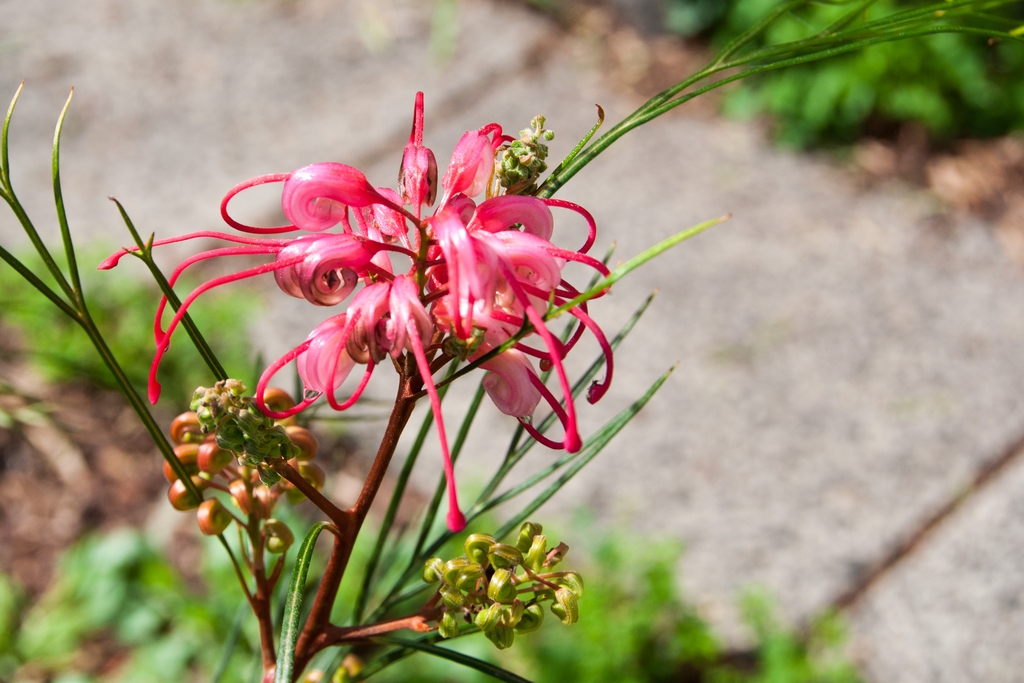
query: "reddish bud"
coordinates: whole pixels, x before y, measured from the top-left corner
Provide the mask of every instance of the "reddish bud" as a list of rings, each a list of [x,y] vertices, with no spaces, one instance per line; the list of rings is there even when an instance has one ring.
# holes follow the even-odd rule
[[[300,451],[297,457],[298,460],[306,461],[311,460],[316,456],[318,449],[318,442],[314,435],[306,428],[299,426],[287,426],[286,432],[292,442]]]
[[[170,486],[168,492],[168,498],[171,504],[176,510],[185,511],[198,507],[200,502],[185,486],[180,480],[176,480]]]
[[[202,433],[199,421],[195,412],[187,412],[177,416],[172,422],[170,428],[170,438],[174,444],[191,443],[201,441],[204,437]]]
[[[232,452],[221,448],[217,445],[215,440],[211,438],[203,442],[197,449],[196,463],[199,470],[210,474],[214,474],[218,473],[226,467],[234,460],[234,456]]]
[[[294,535],[288,526],[279,520],[273,519],[267,519],[264,525],[263,531],[266,538],[266,547],[267,551],[274,554],[285,553],[294,541]]]
[[[319,466],[314,463],[306,461],[302,461],[298,463],[299,465],[298,470],[303,479],[316,489],[320,490],[324,487],[325,481],[325,473]]]
[[[193,475],[199,473],[199,468],[197,464],[197,456],[200,445],[193,443],[184,443],[175,447],[174,452],[176,456],[188,474]],[[169,483],[175,481],[179,478],[171,466],[169,462],[165,460],[163,468],[164,476]]]
[[[230,524],[233,519],[231,515],[215,497],[202,501],[197,511],[197,520],[200,531],[205,535],[212,536],[220,535]]]
[[[228,487],[234,502],[237,506],[246,516],[253,512],[253,501],[245,481],[241,479],[237,479],[230,482]]]
[[[278,412],[283,412],[295,406],[295,402],[287,391],[276,387],[268,387],[263,394],[265,404],[271,411]]]
[[[276,496],[271,489],[261,483],[253,488],[253,498],[256,504],[255,509],[258,516],[265,519],[269,518],[273,514],[273,510],[276,504]]]

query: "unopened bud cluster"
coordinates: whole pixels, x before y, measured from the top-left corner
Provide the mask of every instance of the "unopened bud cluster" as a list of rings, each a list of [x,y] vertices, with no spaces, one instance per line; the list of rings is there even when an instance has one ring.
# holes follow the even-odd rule
[[[277,503],[283,495],[293,505],[306,498],[295,486],[276,475],[255,453],[266,453],[265,457],[289,457],[288,463],[315,489],[321,489],[325,481],[325,472],[312,461],[318,450],[317,440],[309,430],[294,424],[292,419],[275,422],[259,413],[248,398],[241,396],[246,387],[235,380],[227,380],[210,389],[197,389],[192,406],[197,410],[179,415],[171,424],[170,435],[176,455],[197,490],[217,489],[228,494],[233,505],[246,517],[253,515],[260,522],[265,550],[271,553],[284,553],[295,539],[288,526],[272,517]],[[220,535],[236,518],[218,498],[210,497],[200,502],[179,478],[168,462],[164,464],[164,475],[170,483],[168,497],[173,507],[183,511],[196,509],[199,528],[206,535]],[[266,399],[280,409],[286,409],[295,403],[283,390],[268,389]]]
[[[542,141],[551,141],[554,137],[554,132],[544,128],[545,117],[538,116],[531,120],[531,127],[520,131],[520,139],[504,144],[499,150],[495,171],[495,175],[501,187],[505,188],[507,194],[523,194],[532,195],[535,189],[534,183],[547,168],[546,159],[549,149]]]
[[[429,583],[440,583],[439,592],[443,606],[443,614],[438,620],[438,631],[443,638],[450,638],[459,635],[459,621],[476,624],[497,648],[506,649],[512,645],[515,635],[535,631],[542,625],[544,617],[543,603],[550,600],[550,610],[566,626],[578,621],[578,601],[583,595],[583,580],[578,573],[570,571],[551,571],[564,557],[569,548],[563,542],[549,550],[541,525],[528,522],[521,527],[516,545],[503,544],[488,534],[472,534],[464,541],[466,555],[446,561],[435,557],[424,563],[423,580]]]

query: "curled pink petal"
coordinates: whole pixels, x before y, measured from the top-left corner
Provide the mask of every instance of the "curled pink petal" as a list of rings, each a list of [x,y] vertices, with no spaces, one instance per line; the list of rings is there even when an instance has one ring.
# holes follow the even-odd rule
[[[480,240],[472,238],[459,218],[451,208],[444,207],[429,222],[446,261],[450,302],[447,308],[453,317],[454,330],[460,338],[467,339],[472,335],[474,307],[478,301],[482,303],[484,313],[488,312],[496,285],[498,258],[493,249]]]
[[[520,281],[528,283],[544,292],[544,297],[561,282],[561,268],[547,248],[551,244],[543,239],[531,234],[507,230],[487,236],[501,245],[501,254],[510,265]]]
[[[306,390],[318,395],[326,393],[342,383],[356,364],[348,355],[345,349],[348,323],[347,315],[343,313],[332,317],[317,326],[307,338],[308,348],[297,364],[298,373]]]
[[[530,376],[535,373],[532,365],[523,353],[514,349],[508,349],[480,366],[489,371],[482,381],[485,391],[501,412],[514,417],[527,417],[532,415],[540,401],[541,395],[531,381]]]
[[[291,408],[280,412],[271,410],[265,403],[265,394],[268,384],[280,369],[303,354],[309,347],[311,342],[307,339],[303,343],[287,352],[268,367],[261,376],[258,382],[255,394],[257,405],[264,414],[274,419],[286,419],[300,412],[313,403],[319,397],[319,393],[304,397],[302,401]]]
[[[346,298],[357,284],[358,272],[369,264],[375,251],[363,238],[347,233],[341,234],[307,235],[295,239],[277,255],[278,260],[288,260],[297,259],[293,267],[277,271],[274,276],[280,289],[293,296],[305,298],[312,303],[326,306],[335,305]]]
[[[419,298],[418,289],[413,279],[407,275],[400,275],[393,281],[390,293],[389,305],[391,317],[387,330],[392,356],[396,357],[404,350],[414,350],[409,335],[409,329],[416,329],[422,346],[430,343],[434,332],[434,322]]]
[[[545,201],[530,196],[510,195],[504,195],[485,200],[477,208],[467,227],[468,230],[482,229],[491,232],[504,231],[520,223],[526,232],[545,240],[550,240],[554,223],[552,214]]]
[[[469,197],[477,196],[485,190],[493,171],[495,150],[498,144],[497,140],[501,135],[501,127],[496,124],[490,124],[478,130],[466,132],[456,145],[447,170],[442,180],[442,186],[445,192],[442,202],[443,207],[453,195],[461,193]],[[489,134],[494,134],[494,139],[488,139]]]
[[[282,208],[286,217],[298,228],[312,232],[321,232],[346,219],[348,207],[363,207],[378,203],[389,203],[370,184],[363,173],[351,166],[333,162],[325,162],[310,165],[299,169],[290,174],[285,182],[282,194]]]
[[[237,185],[228,192],[222,200],[220,209],[223,220],[232,227],[243,232],[258,234],[273,234],[293,231],[297,229],[294,225],[271,227],[258,227],[245,225],[234,220],[229,214],[227,208],[231,199],[241,191],[254,186],[268,183],[286,181],[290,174],[269,174],[251,179]]]

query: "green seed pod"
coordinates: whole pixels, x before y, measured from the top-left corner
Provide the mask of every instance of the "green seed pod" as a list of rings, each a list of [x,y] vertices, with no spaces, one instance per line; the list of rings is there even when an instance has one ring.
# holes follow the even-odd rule
[[[526,555],[525,562],[528,567],[535,571],[540,571],[546,559],[547,555],[546,537],[542,535],[537,535],[533,537],[532,543]]]
[[[183,482],[176,480],[170,486],[168,492],[168,498],[171,504],[176,510],[185,511],[199,507],[200,502],[185,486]]]
[[[525,612],[524,604],[516,598],[510,606],[504,608],[503,613],[503,625],[514,627],[520,622]]]
[[[552,577],[550,581],[571,591],[577,599],[583,598],[584,584],[581,575],[576,572],[566,572],[560,576]]]
[[[494,543],[491,547],[488,556],[489,561],[495,568],[506,569],[513,567],[522,563],[523,559],[522,553],[515,546],[499,543]]]
[[[459,635],[459,625],[456,616],[451,612],[445,612],[442,617],[438,621],[438,631],[442,638],[452,638]]]
[[[227,511],[219,500],[215,498],[209,498],[201,503],[197,511],[197,520],[200,531],[205,535],[210,536],[215,536],[221,534],[230,524],[233,520],[231,514]]]
[[[298,470],[303,479],[310,483],[311,486],[319,491],[323,489],[325,482],[325,473],[318,465],[312,462],[299,460],[298,466]]]
[[[318,442],[314,435],[307,429],[303,427],[293,425],[285,428],[288,437],[294,446],[298,448],[297,458],[302,461],[307,461],[311,460],[316,456],[318,449]]]
[[[525,608],[522,616],[515,628],[516,632],[522,634],[529,633],[538,630],[543,623],[544,613],[542,606],[536,603],[533,603]]]
[[[513,602],[518,595],[512,572],[506,569],[496,569],[489,582],[487,593],[488,598],[497,602],[509,604]]]
[[[268,552],[275,554],[280,554],[287,551],[294,541],[294,535],[288,526],[280,521],[272,518],[265,521],[263,528],[263,532],[266,538],[266,548]]]
[[[502,606],[496,603],[493,603],[479,612],[478,612],[474,620],[475,625],[486,633],[501,625],[502,623]]]
[[[465,605],[465,596],[456,588],[447,584],[442,584],[439,591],[445,604],[448,609],[454,611],[461,610]]]
[[[506,649],[512,646],[515,634],[512,628],[508,626],[500,625],[492,629],[485,632],[486,637],[500,650]]]
[[[453,587],[457,585],[459,572],[470,564],[469,560],[464,557],[456,557],[444,564],[443,577],[445,582]]]
[[[517,548],[524,553],[528,552],[532,545],[535,536],[542,533],[543,528],[542,525],[530,522],[526,522],[521,527],[516,544]]]
[[[559,588],[554,595],[555,600],[551,606],[551,611],[566,625],[570,625],[578,621],[579,615],[577,598],[571,591],[566,588]]]
[[[444,563],[440,558],[434,557],[426,561],[424,567],[422,575],[424,582],[429,583],[435,583],[441,580],[443,576],[444,567]]]
[[[467,537],[464,547],[468,559],[481,565],[486,567],[488,563],[487,555],[495,541],[493,536],[486,534],[472,534]]]
[[[564,542],[560,542],[555,548],[548,552],[547,558],[544,563],[544,567],[553,567],[562,561],[569,550],[569,547]]]
[[[303,502],[307,497],[297,488],[293,486],[287,486],[285,490],[286,497],[289,503],[293,505],[297,505]]]
[[[470,591],[475,590],[477,581],[483,574],[483,567],[479,564],[474,562],[467,565],[460,570],[456,577],[456,587],[462,591]]]

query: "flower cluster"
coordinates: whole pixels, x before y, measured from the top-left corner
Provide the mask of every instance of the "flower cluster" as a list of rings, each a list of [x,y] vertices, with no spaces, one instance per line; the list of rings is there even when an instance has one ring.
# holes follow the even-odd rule
[[[496,647],[503,649],[512,646],[515,634],[529,633],[540,628],[544,617],[542,602],[551,601],[550,609],[566,626],[578,621],[578,600],[583,596],[583,579],[576,571],[550,571],[565,558],[568,548],[563,542],[549,551],[541,525],[528,522],[521,527],[516,545],[502,544],[487,534],[470,534],[464,544],[466,555],[445,562],[439,558],[432,558],[424,565],[423,580],[429,583],[440,583],[437,595],[443,606],[442,616],[438,620],[438,630],[443,638],[452,638],[459,634],[459,618],[480,628]]]
[[[228,494],[235,507],[245,516],[254,515],[258,521],[262,546],[270,553],[282,553],[293,543],[294,537],[288,526],[272,517],[279,498],[286,497],[290,503],[297,504],[306,498],[302,492],[265,466],[266,457],[285,458],[310,486],[318,490],[324,486],[325,472],[312,461],[317,454],[318,444],[312,433],[290,420],[274,422],[258,411],[252,398],[243,397],[245,386],[236,380],[226,380],[209,389],[199,388],[190,411],[177,416],[171,425],[170,434],[176,455],[197,490],[216,489]],[[216,498],[211,497],[199,502],[168,464],[164,464],[164,474],[170,484],[168,497],[173,507],[183,511],[196,509],[199,528],[206,535],[219,535],[235,520],[245,529],[248,523],[237,518]],[[268,391],[265,400],[278,411],[290,408],[295,402],[284,392],[276,388]]]
[[[320,323],[303,342],[272,363],[258,381],[254,404],[270,419],[287,419],[322,397],[336,410],[345,410],[358,400],[376,366],[386,359],[418,373],[435,414],[448,484],[448,526],[456,531],[466,525],[458,503],[434,373],[453,358],[477,363],[488,372],[482,384],[499,410],[518,419],[533,437],[548,447],[577,451],[581,446],[571,389],[562,361],[587,329],[594,335],[606,355],[606,376],[591,386],[587,398],[592,403],[604,395],[612,376],[612,353],[604,334],[588,315],[586,302],[568,310],[578,324],[564,342],[547,329],[546,314],[581,293],[561,277],[567,262],[580,262],[607,276],[607,267],[587,254],[596,237],[595,221],[585,209],[569,202],[515,193],[535,191],[536,176],[545,168],[546,146],[539,141],[552,139],[539,116],[517,141],[493,123],[462,135],[438,188],[438,169],[433,152],[423,145],[423,96],[417,94],[412,131],[402,159],[397,190],[373,187],[358,169],[339,163],[316,163],[289,173],[257,177],[234,187],[220,206],[225,222],[247,236],[204,231],[155,242],[155,246],[198,237],[214,237],[236,244],[203,252],[183,261],[168,278],[172,286],[186,268],[204,259],[231,255],[269,255],[273,261],[204,283],[190,293],[164,329],[165,298],[158,308],[154,329],[157,350],[151,368],[148,397],[155,403],[161,391],[156,372],[174,331],[192,303],[202,293],[223,284],[270,272],[283,292],[322,307],[349,301],[346,309]],[[257,228],[237,222],[228,212],[229,201],[244,189],[270,182],[282,182],[282,206],[289,225]],[[266,399],[274,374],[293,361],[306,391],[299,403],[285,410],[274,409]],[[583,215],[589,228],[584,245],[573,251],[552,243],[554,206]],[[560,440],[549,438],[534,427],[532,416],[542,399],[558,417],[565,432]],[[357,366],[363,366],[362,379],[348,399],[338,398],[338,388]],[[531,358],[556,375],[561,399],[545,386]],[[108,258],[100,268],[112,268],[125,251]],[[411,263],[404,272],[394,265],[404,257]],[[528,344],[527,336],[534,335],[539,344]],[[298,231],[294,238],[273,236]]]

